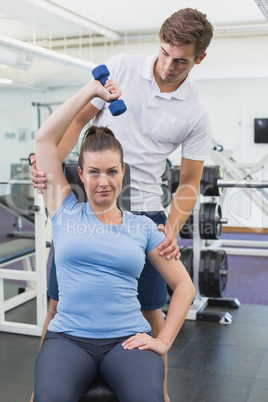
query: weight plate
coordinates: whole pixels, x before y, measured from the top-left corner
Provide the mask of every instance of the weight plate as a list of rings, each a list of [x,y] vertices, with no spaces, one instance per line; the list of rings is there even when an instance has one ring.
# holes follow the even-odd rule
[[[206,296],[209,294],[209,272],[210,262],[212,254],[212,250],[202,250],[200,255],[199,274],[199,291],[201,295]]]
[[[169,189],[172,194],[175,193],[179,185],[180,179],[180,168],[170,168],[168,175],[168,183]]]
[[[216,203],[203,203],[200,205],[199,220],[199,231],[201,239],[219,239],[221,235],[222,229],[222,223],[219,221],[222,217],[221,208],[220,204]]]
[[[186,269],[192,280],[193,278],[193,248],[190,246],[185,246],[181,251],[181,255],[180,259],[182,263]]]
[[[214,292],[212,293],[214,293],[213,297],[223,297],[225,293],[227,284],[228,274],[228,261],[226,252],[223,250],[218,250],[217,252],[216,259],[214,277],[214,289],[213,287]]]
[[[167,181],[168,179],[169,174],[169,170],[172,166],[172,164],[170,160],[168,159],[166,159],[165,171],[164,172],[161,177],[162,182],[163,181]]]
[[[220,166],[204,166],[201,179],[200,187],[200,191],[203,196],[222,196],[223,190],[223,188],[219,188],[217,184],[217,179],[222,179],[224,175],[224,171],[222,167]]]
[[[216,284],[215,283],[215,269],[216,263],[217,251],[214,250],[211,257],[209,271],[209,287],[208,296],[211,297],[216,297],[215,294],[216,293],[215,288]]]
[[[214,215],[215,219],[215,239],[219,239],[221,237],[222,229],[222,224],[220,220],[221,220],[222,216],[222,211],[221,207],[219,203],[218,202],[215,206],[215,211]]]
[[[181,229],[179,234],[182,239],[188,239],[193,238],[193,215],[191,214],[188,218],[187,220]]]
[[[166,184],[162,184],[161,186],[162,190],[161,202],[163,207],[165,208],[166,207],[170,204],[172,199],[172,195],[167,185]]]
[[[190,246],[182,246],[184,247],[180,247],[180,249],[181,255],[180,260],[184,266],[191,278],[192,280],[193,278],[193,248]],[[169,286],[167,284],[167,290],[169,295],[172,296],[173,292]]]

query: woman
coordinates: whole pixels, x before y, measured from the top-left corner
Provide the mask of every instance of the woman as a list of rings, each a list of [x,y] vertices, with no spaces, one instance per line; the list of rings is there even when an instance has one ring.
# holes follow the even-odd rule
[[[164,365],[161,356],[167,352],[181,327],[194,296],[194,286],[182,264],[175,259],[167,260],[160,256],[157,247],[163,240],[164,234],[158,231],[156,225],[147,217],[133,215],[118,208],[115,201],[120,192],[124,171],[122,147],[109,129],[92,127],[88,130],[82,144],[78,164],[78,171],[88,197],[88,203],[79,204],[63,174],[58,148],[58,144],[74,118],[92,98],[99,97],[108,102],[121,96],[119,90],[112,94],[97,81],[91,81],[56,110],[36,133],[36,157],[39,169],[47,174],[48,184],[43,193],[45,202],[52,220],[53,234],[59,291],[58,312],[50,324],[36,362],[35,375],[34,401],[76,402],[99,372],[109,384],[122,402],[163,402]],[[152,337],[151,328],[142,315],[137,297],[137,280],[143,268],[145,253],[174,292],[165,324],[157,338]]]

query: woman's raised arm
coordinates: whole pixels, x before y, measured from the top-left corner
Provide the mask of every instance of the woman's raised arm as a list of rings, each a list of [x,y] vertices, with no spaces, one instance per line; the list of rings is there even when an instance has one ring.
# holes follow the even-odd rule
[[[62,169],[62,163],[59,148],[59,144],[65,133],[74,119],[85,106],[95,97],[99,97],[106,101],[110,101],[116,99],[121,95],[121,91],[112,94],[98,81],[93,80],[87,84],[52,113],[36,133],[36,151],[37,169],[43,171],[47,177],[47,188],[43,191],[44,199],[50,215],[52,216],[70,192],[70,187],[64,176]]]

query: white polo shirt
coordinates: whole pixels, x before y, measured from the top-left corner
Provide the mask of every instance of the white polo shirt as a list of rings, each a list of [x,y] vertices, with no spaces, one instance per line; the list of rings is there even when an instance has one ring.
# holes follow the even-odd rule
[[[108,60],[106,64],[110,72],[110,76],[122,91],[122,98],[127,106],[127,110],[123,115],[113,117],[108,108],[109,104],[98,98],[93,99],[91,103],[100,110],[95,120],[96,126],[108,126],[114,133],[117,139],[121,142],[124,152],[124,160],[129,164],[131,173],[131,211],[156,211],[163,210],[161,203],[161,177],[165,169],[166,159],[178,146],[182,145],[182,157],[189,159],[203,161],[209,157],[211,138],[211,130],[207,106],[195,82],[188,76],[181,86],[175,91],[171,93],[161,93],[153,75],[153,68],[158,55],[149,56],[117,55]]]

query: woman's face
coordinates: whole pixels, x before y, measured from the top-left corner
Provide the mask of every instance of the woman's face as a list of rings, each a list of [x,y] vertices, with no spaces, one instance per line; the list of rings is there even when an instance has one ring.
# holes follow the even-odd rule
[[[122,181],[125,167],[122,168],[120,156],[120,152],[113,150],[103,150],[105,151],[93,152],[84,151],[83,160],[83,173],[79,167],[78,170],[80,178],[83,183],[91,206],[102,206],[107,207],[113,204],[120,193],[122,188]]]

